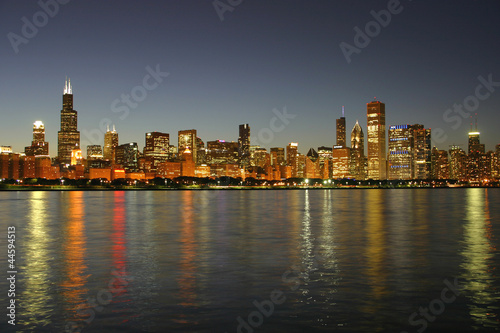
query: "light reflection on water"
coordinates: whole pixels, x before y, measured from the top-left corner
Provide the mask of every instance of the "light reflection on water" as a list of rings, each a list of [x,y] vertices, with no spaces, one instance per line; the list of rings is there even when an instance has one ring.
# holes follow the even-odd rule
[[[287,299],[284,303],[275,305],[272,315],[263,317],[257,331],[326,331],[357,332],[418,330],[408,322],[409,315],[439,296],[445,279],[461,278],[463,294],[429,325],[427,331],[494,329],[499,327],[498,241],[500,214],[500,192],[496,189],[411,190],[309,190],[301,191],[180,191],[82,192],[0,192],[1,229],[16,223],[18,254],[18,330],[35,331],[63,331],[68,321],[79,322],[87,332],[119,331],[238,331],[237,317],[245,319],[258,308],[253,303],[268,301],[273,290],[280,290]],[[96,310],[88,301],[113,289],[111,300]],[[0,331],[13,331],[11,326],[1,322]],[[0,248],[6,248],[6,239],[0,239]],[[126,280],[115,279],[118,271]],[[2,292],[0,299],[4,303],[6,292]],[[8,286],[1,279],[1,288]],[[95,313],[90,321],[89,310]],[[6,257],[0,259],[5,266]]]
[[[464,279],[463,288],[465,295],[471,300],[468,304],[470,310],[470,314],[475,323],[474,327],[478,329],[485,327],[499,327],[500,322],[499,317],[500,309],[499,305],[500,291],[498,288],[498,278],[495,271],[499,268],[492,265],[492,261],[496,253],[495,236],[492,229],[492,223],[490,215],[490,205],[488,197],[488,190],[476,189],[471,189],[466,196],[466,219],[464,227],[464,248],[462,252],[463,257]]]

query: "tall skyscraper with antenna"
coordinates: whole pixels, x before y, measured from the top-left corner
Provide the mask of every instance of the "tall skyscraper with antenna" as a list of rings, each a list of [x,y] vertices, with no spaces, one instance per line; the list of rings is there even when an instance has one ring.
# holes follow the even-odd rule
[[[73,97],[71,84],[70,80],[65,80],[65,85],[63,95],[63,107],[60,116],[60,130],[58,133],[58,159],[61,164],[71,164],[71,154],[73,150],[80,149],[80,133],[77,129],[77,124],[78,120],[77,111],[73,109]]]

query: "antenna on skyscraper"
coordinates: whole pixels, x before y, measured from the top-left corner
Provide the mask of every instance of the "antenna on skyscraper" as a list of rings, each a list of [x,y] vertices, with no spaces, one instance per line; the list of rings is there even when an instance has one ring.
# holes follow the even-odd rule
[[[342,117],[344,117],[344,106],[342,106]]]
[[[475,113],[476,118],[475,119],[475,131],[477,132],[478,131],[477,126],[477,113]]]

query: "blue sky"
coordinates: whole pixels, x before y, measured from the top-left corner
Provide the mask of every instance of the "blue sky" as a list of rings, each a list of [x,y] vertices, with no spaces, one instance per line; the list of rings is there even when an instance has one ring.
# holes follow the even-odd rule
[[[65,77],[71,78],[83,145],[93,143],[107,122],[115,124],[122,143],[136,141],[142,148],[146,131],[170,132],[172,144],[177,144],[177,130],[196,128],[204,142],[219,139],[238,141],[238,124],[250,123],[253,143],[275,116],[272,109],[285,110],[295,116],[262,147],[284,147],[290,142],[299,142],[299,152],[306,153],[310,147],[335,145],[335,120],[345,105],[348,132],[358,119],[366,136],[366,104],[375,97],[386,104],[386,125],[421,123],[433,129],[441,128],[446,138],[434,143],[442,150],[455,143],[465,147],[471,119],[463,119],[459,127],[443,119],[443,114],[455,104],[473,101],[480,76],[500,83],[499,41],[500,21],[500,3],[494,0],[476,1],[401,1],[386,27],[380,27],[368,44],[352,55],[349,64],[339,45],[344,42],[354,46],[355,27],[365,30],[366,24],[374,20],[372,13],[387,9],[393,1],[319,1],[267,0],[245,1],[223,13],[223,22],[211,1],[188,0],[182,1],[112,1],[75,0],[59,5],[57,13],[43,22],[42,9],[37,1],[0,1],[0,114],[0,145],[11,145],[16,152],[30,144],[33,121],[41,120],[45,123],[51,156],[56,156],[62,94]],[[500,142],[499,125],[500,87],[493,86],[488,96],[477,105],[478,123],[482,141],[490,151]],[[123,112],[113,112],[113,102],[122,95],[140,92],[148,67],[170,73],[123,117]],[[29,21],[40,20],[37,32],[15,48],[9,39],[12,34],[23,37],[23,17]]]

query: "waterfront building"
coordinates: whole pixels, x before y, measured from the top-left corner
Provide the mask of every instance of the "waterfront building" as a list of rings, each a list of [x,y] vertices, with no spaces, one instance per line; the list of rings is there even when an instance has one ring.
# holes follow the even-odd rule
[[[155,171],[160,163],[167,161],[170,156],[170,142],[168,133],[156,132],[150,132],[145,134],[145,138],[144,157],[151,165],[149,169],[152,171]]]
[[[375,100],[370,103],[367,103],[367,126],[368,148],[368,178],[376,180],[382,179],[386,179],[386,142],[385,119],[385,104]]]
[[[247,124],[240,124],[239,127],[238,150],[238,158],[240,165],[245,167],[250,165],[250,126]]]
[[[33,125],[33,138],[31,146],[25,147],[25,155],[30,156],[36,156],[40,155],[49,156],[49,143],[45,141],[45,127],[42,121],[36,121]]]
[[[346,147],[346,120],[344,116],[344,107],[342,107],[342,115],[343,116],[338,119],[336,119],[336,144],[337,146]]]
[[[58,133],[58,161],[62,164],[71,164],[71,154],[73,150],[80,149],[80,133],[77,129],[78,119],[78,115],[77,111],[73,109],[73,97],[71,81],[66,80],[63,95],[63,107],[60,114],[60,130]]]
[[[103,156],[105,160],[111,161],[111,163],[115,163],[115,149],[119,144],[119,137],[114,125],[113,124],[113,128],[110,132],[109,126],[108,125],[107,130],[104,137],[104,143]]]
[[[357,120],[351,132],[351,150],[350,167],[349,172],[352,177],[356,179],[363,180],[366,178],[366,172],[367,162],[365,154],[364,141],[364,134],[362,129]]]
[[[186,148],[189,148],[193,155],[193,161],[197,161],[197,149],[196,145],[197,137],[197,132],[194,128],[189,130],[184,130],[178,131],[178,153],[180,154],[185,151]]]

